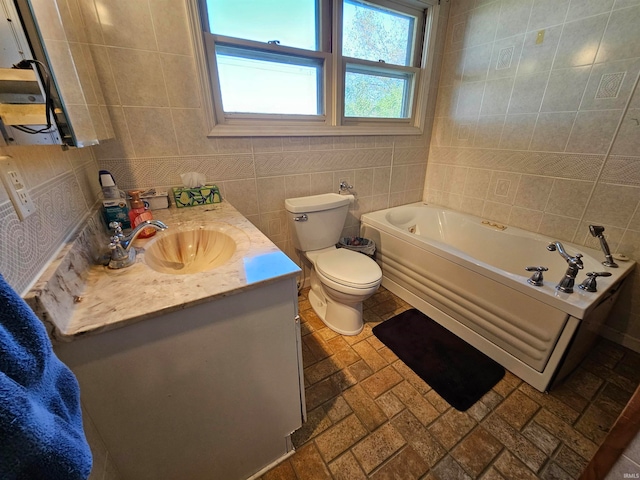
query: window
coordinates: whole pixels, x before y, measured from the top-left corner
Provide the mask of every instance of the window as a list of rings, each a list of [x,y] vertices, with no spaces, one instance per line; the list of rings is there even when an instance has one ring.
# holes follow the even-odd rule
[[[213,135],[337,135],[346,134],[421,133],[425,114],[431,56],[428,49],[436,6],[427,0],[199,0],[205,47],[203,52],[208,66],[208,83],[211,88]]]

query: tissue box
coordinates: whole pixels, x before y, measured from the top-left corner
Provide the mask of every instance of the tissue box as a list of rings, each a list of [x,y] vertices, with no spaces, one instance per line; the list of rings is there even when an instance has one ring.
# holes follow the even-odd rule
[[[219,190],[216,185],[206,185],[199,188],[194,188],[192,189],[180,187],[174,187],[173,191],[176,207],[178,208],[208,204],[219,203],[221,202],[221,198]]]

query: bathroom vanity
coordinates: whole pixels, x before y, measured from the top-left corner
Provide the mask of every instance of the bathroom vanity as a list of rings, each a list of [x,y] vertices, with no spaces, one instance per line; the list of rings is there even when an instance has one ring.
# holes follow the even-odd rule
[[[299,321],[297,315],[297,266],[236,210],[225,202],[221,204],[153,212],[155,217],[170,226],[166,232],[215,226],[226,229],[237,247],[229,260],[209,271],[186,274],[159,272],[146,265],[144,249],[159,241],[165,232],[135,243],[139,253],[134,265],[117,271],[89,264],[90,234],[82,235],[64,252],[26,298],[51,331],[57,356],[70,367],[79,380],[84,411],[97,429],[122,479],[247,479],[293,452],[289,434],[301,426],[305,415]]]

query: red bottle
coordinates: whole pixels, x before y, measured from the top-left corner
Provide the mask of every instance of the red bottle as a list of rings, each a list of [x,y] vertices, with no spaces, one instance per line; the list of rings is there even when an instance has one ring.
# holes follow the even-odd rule
[[[132,230],[145,220],[153,220],[152,212],[145,208],[145,204],[140,198],[141,191],[130,191],[128,193],[131,197],[129,215],[131,225]],[[145,229],[137,236],[141,238],[147,238],[155,235],[156,229],[150,227]]]

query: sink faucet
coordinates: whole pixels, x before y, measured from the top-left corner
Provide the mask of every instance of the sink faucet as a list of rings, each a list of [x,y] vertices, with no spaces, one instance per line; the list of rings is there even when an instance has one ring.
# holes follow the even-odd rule
[[[568,254],[560,242],[556,241],[549,244],[546,248],[550,251],[556,251],[568,262],[568,267],[564,277],[560,281],[556,287],[556,289],[566,293],[572,293],[575,282],[575,279],[579,270],[585,268],[581,259],[583,255],[578,253],[573,257]]]
[[[111,238],[111,242],[109,245],[111,252],[108,268],[117,269],[128,267],[135,262],[136,252],[134,248],[131,248],[132,243],[142,231],[145,227],[152,227],[158,230],[164,230],[169,227],[162,222],[157,220],[146,220],[138,225],[127,235],[123,234],[120,222],[111,222],[109,225],[110,228],[114,229],[115,233]]]

